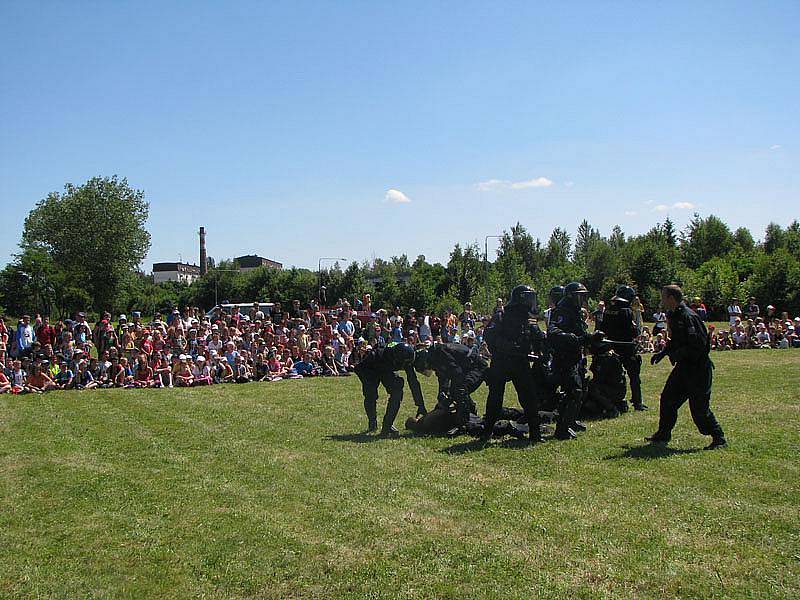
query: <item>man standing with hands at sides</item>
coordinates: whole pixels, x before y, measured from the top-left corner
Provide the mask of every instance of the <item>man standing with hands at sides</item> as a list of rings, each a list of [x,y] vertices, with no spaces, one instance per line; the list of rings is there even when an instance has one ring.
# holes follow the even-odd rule
[[[651,364],[658,364],[666,355],[674,365],[661,394],[659,427],[656,433],[646,438],[650,442],[670,442],[671,432],[676,423],[679,408],[688,399],[692,417],[700,433],[711,436],[713,441],[704,449],[711,450],[728,446],[723,431],[710,408],[710,402],[713,372],[713,364],[709,357],[710,343],[705,323],[683,302],[682,289],[676,285],[668,285],[662,288],[661,296],[663,305],[666,310],[671,335],[666,348],[651,357]]]

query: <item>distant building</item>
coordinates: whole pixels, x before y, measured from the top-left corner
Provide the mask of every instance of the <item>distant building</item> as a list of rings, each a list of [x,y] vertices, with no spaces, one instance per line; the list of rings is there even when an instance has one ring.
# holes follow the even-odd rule
[[[282,270],[282,264],[275,261],[255,255],[245,255],[234,259],[242,272],[246,272],[262,266],[273,268],[278,270]]]
[[[155,284],[171,281],[176,281],[190,284],[200,278],[201,270],[199,266],[180,262],[153,263],[153,280]]]

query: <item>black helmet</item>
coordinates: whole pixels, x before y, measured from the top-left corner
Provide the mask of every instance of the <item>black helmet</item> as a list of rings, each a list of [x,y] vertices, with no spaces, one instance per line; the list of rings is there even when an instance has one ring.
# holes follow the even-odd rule
[[[428,349],[421,349],[417,350],[415,354],[414,365],[415,370],[420,373],[424,373],[430,370],[429,362],[430,354]]]
[[[408,344],[400,343],[393,347],[392,352],[394,360],[395,368],[399,369],[414,365],[415,355],[414,348]]]
[[[549,294],[549,299],[553,304],[557,304],[563,298],[564,294],[564,286],[560,285],[556,285],[551,288]]]
[[[627,303],[631,303],[635,299],[636,293],[634,289],[630,286],[626,285],[621,285],[617,288],[615,297],[611,300],[622,301]]]
[[[512,290],[507,307],[511,307],[517,305],[525,305],[531,313],[538,313],[538,300],[536,291],[528,285],[518,285]]]
[[[588,294],[587,288],[580,282],[575,281],[568,284],[564,287],[564,297],[574,297],[580,294]]]
[[[566,285],[564,289],[564,297],[558,305],[564,304],[576,308],[580,308],[584,303],[588,295],[588,290],[582,283],[575,281]]]

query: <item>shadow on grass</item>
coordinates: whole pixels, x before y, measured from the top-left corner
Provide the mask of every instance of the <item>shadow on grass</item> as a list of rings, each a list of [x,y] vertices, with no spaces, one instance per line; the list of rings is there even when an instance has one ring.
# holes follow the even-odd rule
[[[479,438],[475,438],[468,441],[461,442],[439,450],[442,453],[452,455],[458,455],[470,452],[485,450],[488,446],[493,445],[507,449],[517,450],[521,450],[533,447],[536,445],[531,443],[529,439],[525,438],[505,438],[501,440],[494,438],[494,445],[488,440],[483,440]]]
[[[382,441],[388,441],[407,438],[416,436],[411,436],[403,434],[397,437],[383,437],[375,433],[359,432],[360,433],[338,434],[333,434],[325,437],[326,440],[342,442],[361,443],[368,443]]]
[[[668,457],[673,455],[692,454],[700,451],[696,448],[687,449],[683,448],[673,448],[663,444],[644,444],[637,446],[632,446],[628,445],[622,446],[623,452],[611,455],[605,457],[605,460],[614,460],[630,458],[633,459],[642,459],[649,460]]]

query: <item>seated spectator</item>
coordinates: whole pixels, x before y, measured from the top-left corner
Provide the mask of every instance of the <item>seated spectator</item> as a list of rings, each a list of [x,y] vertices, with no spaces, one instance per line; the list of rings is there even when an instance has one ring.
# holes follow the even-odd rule
[[[28,387],[31,392],[42,394],[42,393],[53,390],[58,389],[58,387],[41,367],[39,364],[35,363],[31,365],[30,372],[28,376]]]
[[[75,381],[75,388],[79,390],[88,390],[97,388],[98,384],[93,375],[90,361],[84,359],[80,361],[77,366],[77,371]]]
[[[22,363],[19,359],[12,361],[12,369],[10,378],[11,388],[11,393],[16,394],[22,394],[31,393],[31,390],[28,385],[28,379],[27,374],[22,367]]]
[[[5,362],[0,360],[0,394],[11,393],[12,386],[10,381],[5,373]]]
[[[173,372],[175,384],[179,387],[191,387],[194,382],[194,377],[188,361],[188,356],[182,353],[178,358],[179,362],[178,366]]]
[[[193,383],[192,381],[192,386],[204,386],[211,385],[213,381],[212,379],[211,370],[207,363],[205,356],[201,355],[194,361],[192,368]]]
[[[770,335],[763,323],[758,324],[758,331],[756,335],[756,347],[761,348],[771,348],[771,340]]]

